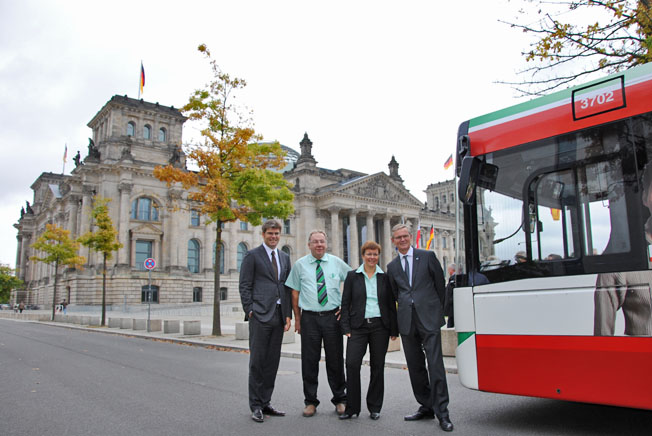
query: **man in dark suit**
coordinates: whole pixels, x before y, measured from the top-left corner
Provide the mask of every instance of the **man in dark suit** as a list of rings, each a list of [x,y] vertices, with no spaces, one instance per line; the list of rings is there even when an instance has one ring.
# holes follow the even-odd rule
[[[412,248],[412,235],[407,225],[399,224],[392,228],[392,241],[400,254],[387,265],[388,276],[391,287],[398,301],[398,328],[401,336],[413,392],[420,407],[416,413],[403,417],[407,421],[438,418],[440,426],[444,431],[453,431],[453,425],[449,417],[448,406],[449,398],[441,345],[441,328],[445,323],[443,313],[443,304],[445,296],[445,284],[443,270],[433,251]],[[428,366],[426,371],[425,360]]]
[[[268,220],[262,225],[263,244],[247,252],[241,264],[239,287],[242,305],[249,323],[249,345],[250,351],[249,374],[249,405],[252,412],[252,419],[257,422],[264,422],[264,415],[284,416],[285,412],[279,411],[270,405],[280,359],[282,340],[284,332],[289,330],[292,316],[291,289],[284,285],[290,271],[290,260],[288,255],[277,248],[280,237],[281,226],[276,220]]]

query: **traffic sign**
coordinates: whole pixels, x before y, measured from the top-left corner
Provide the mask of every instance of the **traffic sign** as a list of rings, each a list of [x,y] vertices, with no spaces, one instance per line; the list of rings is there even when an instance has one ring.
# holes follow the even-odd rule
[[[156,263],[155,259],[151,258],[149,258],[144,261],[144,267],[149,270],[151,270],[155,268],[156,267]]]

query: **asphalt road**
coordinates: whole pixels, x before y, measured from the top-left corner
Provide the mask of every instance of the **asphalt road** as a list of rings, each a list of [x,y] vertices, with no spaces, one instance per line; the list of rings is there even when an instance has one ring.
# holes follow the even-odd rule
[[[434,421],[404,422],[402,416],[418,409],[410,390],[407,370],[386,369],[385,403],[380,421],[371,421],[365,411],[358,419],[339,421],[329,400],[330,396],[323,365],[320,371],[320,394],[322,403],[315,418],[301,417],[303,404],[299,359],[282,359],[273,400],[274,406],[289,413],[287,417],[269,417],[263,424],[253,422],[248,411],[247,386],[248,355],[145,339],[0,319],[0,435],[94,435],[175,435],[336,435],[359,436],[444,434]],[[449,375],[450,411],[457,435],[652,435],[652,412],[647,411],[482,393],[462,388],[456,375]],[[368,367],[363,367],[363,396],[368,382]]]

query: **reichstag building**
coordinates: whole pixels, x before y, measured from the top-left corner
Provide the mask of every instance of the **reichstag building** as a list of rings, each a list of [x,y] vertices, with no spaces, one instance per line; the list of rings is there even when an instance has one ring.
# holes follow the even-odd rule
[[[93,134],[84,157],[79,151],[74,158],[75,167],[69,175],[43,173],[32,183],[33,199],[22,211],[17,225],[17,270],[26,287],[12,296],[28,303],[48,306],[52,301],[54,267],[30,260],[35,253],[31,246],[50,222],[70,231],[74,238],[92,229],[92,200],[95,196],[109,198],[110,214],[123,246],[109,262],[107,276],[107,305],[141,304],[148,284],[148,274],[143,265],[145,259],[154,258],[158,264],[151,274],[155,303],[175,305],[213,302],[215,223],[208,223],[186,199],[187,193],[179,187],[170,187],[153,176],[154,166],[171,164],[185,169],[185,156],[179,148],[185,117],[175,108],[117,95],[110,99],[88,123]],[[281,248],[294,260],[308,253],[307,240],[310,230],[324,228],[329,236],[329,250],[356,268],[360,263],[359,246],[371,238],[383,246],[381,268],[395,255],[390,240],[390,227],[401,222],[409,223],[414,230],[421,226],[421,245],[425,246],[430,229],[435,228],[432,247],[444,267],[454,260],[456,243],[455,228],[454,185],[453,180],[430,185],[425,190],[428,201],[424,204],[405,188],[394,156],[388,156],[388,173],[365,174],[354,170],[320,168],[313,156],[311,139],[304,133],[299,152],[284,146],[288,162],[283,174],[293,186],[295,214],[282,222]],[[220,298],[228,302],[239,302],[238,281],[240,264],[245,253],[262,242],[260,227],[237,221],[224,224],[220,266],[221,280]],[[82,246],[80,254],[88,259],[83,269],[59,269],[58,299],[77,305],[100,305],[102,289],[102,256]]]

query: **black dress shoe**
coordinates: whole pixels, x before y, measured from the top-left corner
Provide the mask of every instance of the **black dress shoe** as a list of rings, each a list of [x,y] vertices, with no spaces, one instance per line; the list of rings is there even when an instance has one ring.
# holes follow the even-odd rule
[[[442,430],[446,431],[447,432],[453,431],[454,426],[453,425],[453,424],[448,417],[441,417],[443,418],[439,418],[439,424]]]
[[[409,415],[404,416],[404,420],[407,421],[415,421],[425,419],[434,419],[434,413],[429,413],[418,410],[416,413]]]
[[[262,409],[262,413],[272,416],[285,416],[287,412],[281,411],[276,409],[270,405],[266,406]]]
[[[255,409],[252,414],[251,416],[252,420],[256,421],[257,422],[262,422],[264,421],[264,417],[263,413],[261,409]]]
[[[370,412],[370,418],[373,420],[378,420],[380,417],[380,412]]]
[[[357,417],[359,416],[359,413],[350,413],[346,412],[342,414],[337,417],[341,420],[352,419],[354,416]]]

